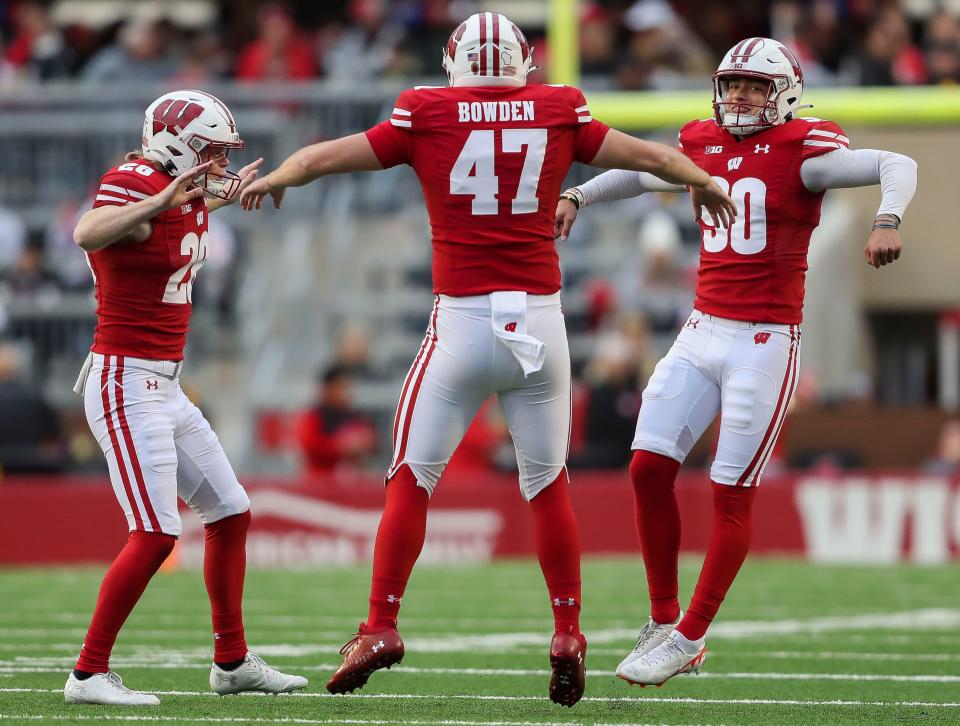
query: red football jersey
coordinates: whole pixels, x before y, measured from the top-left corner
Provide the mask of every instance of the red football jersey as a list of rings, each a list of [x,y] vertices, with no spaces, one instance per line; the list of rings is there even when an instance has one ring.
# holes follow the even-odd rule
[[[800,166],[806,159],[848,146],[848,138],[836,123],[813,118],[799,118],[739,139],[715,123],[713,119],[690,122],[680,130],[680,148],[732,196],[739,212],[732,229],[717,229],[701,220],[702,244],[695,307],[703,312],[720,317],[752,322],[795,324],[801,323],[808,248],[811,234],[819,222],[823,192],[808,192],[800,178]]]
[[[553,232],[556,201],[572,161],[590,162],[598,151],[609,128],[592,118],[582,92],[574,87],[545,85],[513,87],[425,87],[402,92],[389,119],[367,131],[367,137],[383,167],[409,163],[420,179],[432,227],[434,292],[460,297],[504,290],[519,290],[534,294],[551,294],[560,289],[561,280]]]
[[[191,310],[191,293],[194,276],[207,257],[208,239],[206,202],[201,197],[178,208],[164,211],[152,219],[152,235],[144,242],[116,244],[87,254],[94,275],[97,306],[97,323],[92,350],[100,354],[121,355],[148,359],[178,361],[182,359]],[[173,179],[141,158],[118,165],[102,177],[93,208],[111,205],[120,206],[136,202],[162,191]]]

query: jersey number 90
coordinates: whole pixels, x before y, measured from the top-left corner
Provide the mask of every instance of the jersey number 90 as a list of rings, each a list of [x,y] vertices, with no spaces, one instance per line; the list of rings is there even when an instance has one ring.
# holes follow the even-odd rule
[[[766,214],[766,185],[762,180],[752,177],[739,178],[731,185],[729,181],[719,176],[711,177],[733,200],[737,209],[737,217],[735,223],[728,229],[717,228],[707,224],[702,230],[703,252],[714,253],[724,250],[729,245],[734,252],[745,255],[757,254],[766,247],[767,239]]]

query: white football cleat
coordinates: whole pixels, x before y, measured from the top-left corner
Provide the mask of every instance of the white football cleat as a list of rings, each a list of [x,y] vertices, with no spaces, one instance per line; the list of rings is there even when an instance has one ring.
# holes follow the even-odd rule
[[[692,673],[699,674],[706,656],[705,644],[702,639],[699,643],[699,649],[693,654],[686,652],[677,641],[676,634],[672,633],[661,644],[622,668],[618,669],[617,676],[634,685],[660,685],[676,675]]]
[[[671,623],[663,624],[657,623],[651,616],[640,632],[634,649],[621,661],[616,670],[618,676],[623,668],[660,645],[666,639],[679,623],[683,616],[683,611],[681,610],[676,620]]]
[[[254,691],[277,694],[290,692],[304,688],[309,683],[305,677],[285,674],[269,666],[257,655],[248,651],[242,664],[232,671],[225,671],[214,662],[210,674],[210,685],[213,691],[220,695],[226,695],[249,691]]]
[[[80,680],[71,672],[64,687],[64,695],[66,703],[81,704],[121,705],[136,706],[156,706],[160,704],[160,700],[154,695],[135,691],[123,685],[122,680],[119,675],[111,671],[104,673],[97,673],[84,680]]]

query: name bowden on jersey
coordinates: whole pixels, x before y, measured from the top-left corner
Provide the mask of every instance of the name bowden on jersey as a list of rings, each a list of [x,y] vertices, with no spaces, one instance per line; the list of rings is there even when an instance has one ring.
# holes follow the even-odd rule
[[[535,109],[533,100],[521,100],[517,101],[510,101],[458,102],[459,123],[476,122],[529,121],[535,120]]]

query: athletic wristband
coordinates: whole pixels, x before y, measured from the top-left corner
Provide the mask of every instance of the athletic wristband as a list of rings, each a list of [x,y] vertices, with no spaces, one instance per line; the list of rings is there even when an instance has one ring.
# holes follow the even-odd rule
[[[885,213],[876,216],[871,229],[898,229],[901,221],[895,214],[889,213]]]
[[[565,199],[572,202],[578,210],[583,206],[584,199],[581,191],[575,187],[573,187],[563,192],[560,196],[561,199]]]

